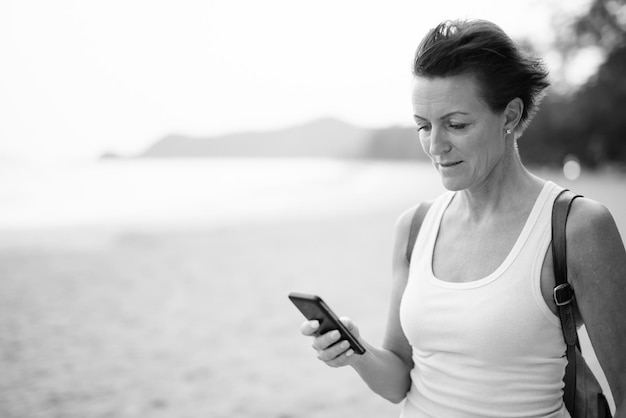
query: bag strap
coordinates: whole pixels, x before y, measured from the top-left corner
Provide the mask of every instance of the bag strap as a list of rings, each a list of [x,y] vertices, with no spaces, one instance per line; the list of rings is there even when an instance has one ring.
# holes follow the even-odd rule
[[[552,214],[552,251],[555,280],[555,287],[553,291],[553,296],[557,306],[565,342],[567,346],[567,356],[568,360],[565,385],[564,401],[568,411],[574,411],[576,380],[576,357],[575,348],[579,346],[575,318],[572,303],[574,299],[574,292],[567,280],[566,225],[568,216],[573,200],[581,196],[565,189],[557,197],[554,203]]]
[[[428,211],[432,205],[432,201],[427,201],[420,204],[414,213],[411,224],[409,234],[409,238],[407,244],[406,255],[406,259],[407,265],[410,265],[411,258],[412,254],[417,238],[420,229],[424,219]]]

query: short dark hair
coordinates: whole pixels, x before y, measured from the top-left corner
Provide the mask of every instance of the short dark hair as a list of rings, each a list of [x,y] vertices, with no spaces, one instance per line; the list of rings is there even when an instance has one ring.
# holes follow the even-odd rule
[[[420,44],[415,55],[413,67],[413,75],[423,77],[443,77],[470,74],[476,77],[479,84],[480,94],[492,111],[503,111],[510,101],[518,97],[522,100],[524,107],[520,121],[519,133],[524,130],[536,112],[546,89],[549,85],[548,73],[542,61],[526,54],[497,24],[484,20],[455,20],[443,22],[429,31]]]

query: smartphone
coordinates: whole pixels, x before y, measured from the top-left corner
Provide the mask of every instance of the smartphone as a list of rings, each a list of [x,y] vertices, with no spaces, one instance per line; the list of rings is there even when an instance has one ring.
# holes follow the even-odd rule
[[[319,323],[319,328],[316,334],[320,335],[333,330],[338,330],[341,335],[341,340],[347,340],[355,353],[359,354],[363,354],[366,350],[353,334],[349,331],[337,316],[319,296],[315,295],[293,292],[291,292],[288,297],[307,319],[312,320],[317,320]]]

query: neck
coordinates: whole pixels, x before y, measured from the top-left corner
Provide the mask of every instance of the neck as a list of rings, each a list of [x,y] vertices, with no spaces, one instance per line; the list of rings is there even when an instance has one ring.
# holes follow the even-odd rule
[[[518,211],[532,202],[543,186],[543,181],[529,172],[523,165],[513,144],[512,149],[508,154],[508,158],[504,158],[501,163],[497,165],[482,183],[459,193],[459,204],[465,207],[466,212],[471,220],[478,222],[500,214]]]

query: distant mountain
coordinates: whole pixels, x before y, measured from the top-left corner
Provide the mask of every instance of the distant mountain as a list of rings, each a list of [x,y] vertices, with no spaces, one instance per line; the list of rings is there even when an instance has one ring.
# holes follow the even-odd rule
[[[212,137],[197,138],[181,135],[169,135],[148,148],[140,157],[156,157],[160,158],[175,157],[311,157],[385,159],[426,159],[413,128],[396,127],[381,129],[369,129],[357,127],[332,118],[324,118],[300,125],[274,131],[244,132]]]

